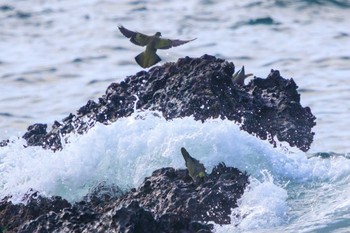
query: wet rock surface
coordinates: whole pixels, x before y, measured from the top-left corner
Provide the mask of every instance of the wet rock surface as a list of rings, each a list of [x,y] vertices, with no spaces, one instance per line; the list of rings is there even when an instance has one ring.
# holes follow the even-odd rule
[[[61,121],[55,121],[49,130],[46,124],[32,124],[23,136],[29,146],[40,146],[47,149],[57,150],[62,149],[62,141],[67,134],[74,133],[83,134],[97,123],[109,124],[121,117],[129,116],[137,109],[160,111],[164,118],[169,119],[192,116],[197,120],[204,122],[211,118],[224,118],[238,123],[242,129],[262,139],[267,139],[276,146],[277,140],[288,142],[291,146],[295,146],[304,151],[308,150],[313,140],[312,128],[315,124],[315,118],[308,107],[302,107],[296,85],[292,79],[288,80],[281,77],[278,71],[272,70],[266,79],[256,77],[246,85],[240,85],[231,81],[234,70],[233,63],[207,55],[200,58],[181,58],[175,63],[167,63],[136,74],[119,83],[112,83],[107,89],[105,94],[96,102],[91,100],[74,114],[72,113]],[[94,189],[80,202],[70,203],[60,197],[44,197],[32,190],[25,198],[26,204],[12,204],[9,196],[0,201],[0,232],[165,232],[212,232],[213,226],[208,221],[220,224],[231,224],[231,210],[237,207],[237,201],[241,196],[249,182],[246,174],[234,168],[219,164],[201,181],[194,182],[186,170],[176,170],[172,168],[162,168],[153,172],[152,176],[146,178],[140,186],[125,193],[118,188],[101,184]],[[6,146],[9,140],[0,141],[0,146]]]
[[[6,198],[0,201],[0,228],[5,232],[116,232],[142,233],[187,232],[212,232],[214,226],[207,221],[211,221],[221,224],[230,224],[231,209],[237,207],[237,201],[241,196],[248,183],[248,176],[235,168],[227,167],[223,164],[218,164],[204,181],[194,183],[187,170],[168,168],[164,168],[154,171],[152,175],[146,178],[140,187],[122,194],[117,190],[107,195],[105,191],[106,186],[101,185],[82,201],[72,204],[59,197],[46,198],[39,195],[35,192],[27,197],[28,204],[13,204]]]
[[[20,226],[29,221],[34,220],[50,212],[56,213],[57,212],[61,212],[62,210],[71,206],[69,202],[59,197],[46,198],[41,196],[36,192],[28,191],[28,195],[23,198],[29,201],[25,204],[17,204],[15,205],[8,201],[9,197],[4,198],[0,202],[0,232],[17,232]]]
[[[267,139],[276,146],[276,140],[288,142],[290,146],[295,146],[303,151],[307,151],[312,143],[314,134],[311,130],[315,124],[315,118],[308,107],[301,107],[300,102],[300,96],[297,91],[297,86],[292,79],[285,79],[281,77],[278,71],[272,70],[266,79],[256,77],[246,85],[242,86],[232,82],[231,78],[235,68],[233,63],[207,55],[197,58],[191,58],[187,57],[179,59],[176,63],[169,63],[151,68],[149,71],[141,71],[119,83],[112,83],[107,89],[105,94],[96,102],[91,100],[84,106],[79,109],[76,114],[71,114],[59,122],[55,121],[48,133],[46,124],[37,124],[30,126],[24,136],[28,146],[39,146],[55,150],[62,148],[62,141],[61,137],[73,132],[78,133],[85,133],[98,122],[105,124],[109,124],[121,117],[126,117],[134,113],[134,108],[160,111],[166,119],[180,118],[193,115],[196,120],[204,121],[210,118],[224,118],[240,123],[241,129],[262,139]],[[0,145],[7,144],[4,140]]]
[[[167,212],[176,213],[196,221],[212,221],[218,224],[230,224],[230,219],[231,209],[237,207],[237,200],[243,193],[245,187],[248,182],[248,176],[237,169],[231,167],[227,167],[223,164],[220,164],[213,169],[212,173],[207,176],[204,181],[198,183],[193,181],[188,174],[187,170],[176,170],[172,168],[164,168],[154,171],[151,177],[146,178],[138,190],[134,190],[118,200],[118,203],[126,204],[133,200],[137,200],[141,205],[150,210],[157,215],[161,215]]]

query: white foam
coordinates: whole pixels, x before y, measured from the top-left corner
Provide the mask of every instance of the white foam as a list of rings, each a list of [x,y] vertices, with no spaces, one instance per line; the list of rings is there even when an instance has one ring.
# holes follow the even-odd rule
[[[64,145],[64,150],[55,152],[35,147],[23,148],[23,140],[17,140],[6,147],[0,148],[0,198],[10,194],[19,199],[30,187],[47,195],[59,195],[72,201],[79,199],[87,192],[88,188],[103,180],[118,185],[124,188],[137,186],[143,181],[144,177],[149,175],[156,169],[169,166],[177,168],[184,168],[184,162],[179,149],[184,147],[195,157],[202,161],[209,170],[222,161],[231,166],[235,166],[254,174],[256,166],[253,161],[261,153],[267,153],[271,146],[240,130],[232,121],[216,119],[209,120],[204,124],[195,120],[191,117],[167,121],[153,113],[148,112],[121,119],[111,125],[106,126],[99,124],[84,135],[72,135],[68,138],[70,143]]]
[[[180,147],[185,147],[191,155],[203,162],[209,171],[220,162],[224,162],[229,166],[234,166],[251,175],[251,185],[240,201],[239,209],[235,210],[247,216],[241,220],[238,228],[234,228],[234,224],[227,226],[231,231],[235,229],[242,230],[267,229],[285,225],[286,218],[297,219],[303,216],[289,197],[293,187],[301,188],[315,181],[325,183],[338,181],[345,177],[349,176],[349,161],[343,157],[325,160],[317,158],[307,159],[304,153],[288,153],[278,149],[274,149],[268,142],[260,140],[239,129],[237,125],[228,120],[214,119],[208,120],[204,124],[189,117],[168,121],[150,112],[145,112],[122,118],[108,126],[98,124],[85,135],[70,135],[69,139],[70,143],[65,144],[62,151],[54,152],[36,147],[23,148],[24,140],[17,140],[6,147],[0,148],[0,198],[11,194],[13,202],[19,202],[24,194],[31,188],[39,191],[45,195],[58,195],[70,201],[80,200],[88,191],[92,187],[101,182],[118,185],[123,188],[136,187],[155,170],[164,167],[185,168],[184,162],[180,152]],[[295,197],[303,203],[309,200]],[[218,232],[225,232],[225,228],[220,228]],[[312,190],[306,188],[304,192],[308,193]],[[325,201],[323,206],[330,204]],[[340,206],[337,202],[334,207]],[[293,185],[287,185],[289,181]]]
[[[215,232],[219,233],[240,232],[248,232],[256,230],[268,229],[282,225],[288,220],[287,216],[289,207],[288,206],[286,200],[288,196],[285,189],[274,183],[273,177],[266,171],[262,171],[263,181],[260,181],[254,178],[250,179],[250,184],[238,203],[238,208],[233,210],[231,218],[231,225],[227,225],[223,226],[215,225]]]

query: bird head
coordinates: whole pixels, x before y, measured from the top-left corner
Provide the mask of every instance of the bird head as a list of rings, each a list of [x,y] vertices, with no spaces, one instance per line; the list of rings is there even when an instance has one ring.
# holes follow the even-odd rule
[[[158,37],[162,36],[160,32],[158,32],[154,35]]]

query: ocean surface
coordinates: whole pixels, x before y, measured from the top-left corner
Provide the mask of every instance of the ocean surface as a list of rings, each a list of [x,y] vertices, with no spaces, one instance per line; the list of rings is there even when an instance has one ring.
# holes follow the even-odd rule
[[[73,202],[79,200],[100,182],[117,185],[125,189],[137,186],[154,170],[166,166],[181,168],[185,167],[179,148],[183,146],[195,157],[202,161],[210,172],[217,163],[222,162],[248,172],[251,176],[251,184],[239,202],[239,207],[235,211],[247,217],[243,219],[232,218],[232,225],[214,227],[217,232],[350,232],[350,16],[350,0],[250,0],[242,1],[222,0],[218,1],[204,0],[170,1],[152,0],[76,0],[0,0],[0,140],[11,138],[14,142],[0,149],[0,199],[11,193],[14,202],[20,202],[24,193],[31,188],[39,191],[44,195],[59,195]],[[96,99],[103,94],[110,83],[119,81],[141,70],[133,58],[144,49],[130,43],[117,29],[118,24],[149,35],[161,30],[163,37],[174,39],[198,39],[185,45],[167,50],[158,51],[162,63],[175,61],[184,56],[199,57],[207,53],[233,62],[237,69],[244,65],[247,73],[264,78],[274,69],[279,70],[284,78],[293,78],[298,86],[303,106],[309,106],[316,117],[315,137],[309,153],[303,153],[294,148],[274,148],[268,143],[239,130],[238,126],[227,120],[214,119],[204,123],[194,121],[191,117],[167,122],[149,112],[138,112],[127,118],[121,119],[109,126],[97,125],[85,135],[71,135],[63,150],[55,153],[35,147],[23,148],[22,136],[30,124],[39,123],[52,124],[54,120],[60,120],[86,103],[90,99]],[[339,154],[328,158],[311,157],[316,152],[335,152]]]

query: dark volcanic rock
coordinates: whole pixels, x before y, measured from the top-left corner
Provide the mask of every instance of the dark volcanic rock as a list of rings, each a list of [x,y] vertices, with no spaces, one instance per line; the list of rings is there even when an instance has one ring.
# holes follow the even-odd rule
[[[150,210],[157,215],[161,215],[167,213],[176,213],[189,218],[195,221],[213,221],[219,224],[230,224],[230,219],[231,209],[237,207],[237,199],[241,197],[248,182],[248,176],[237,169],[231,167],[227,167],[223,164],[218,164],[213,170],[203,183],[195,184],[188,174],[187,170],[176,170],[172,168],[164,168],[154,171],[151,177],[146,178],[138,190],[129,193],[121,198],[118,202],[124,204],[136,200],[144,207]]]
[[[68,202],[60,197],[45,198],[41,196],[36,192],[29,194],[29,196],[25,198],[28,199],[28,203],[26,205],[20,204],[15,205],[10,202],[8,202],[8,198],[4,198],[4,199],[0,201],[0,233],[2,227],[6,233],[11,232],[17,232],[19,227],[24,223],[28,221],[33,220],[49,212],[58,212],[72,205]]]
[[[46,128],[47,130],[47,125],[38,123],[30,126],[27,128],[28,132],[26,132],[23,136],[23,138],[27,140],[28,145],[35,146],[41,145],[45,144],[45,140],[46,140],[45,136],[47,135]]]
[[[176,170],[172,168],[164,168],[154,171],[152,176],[146,178],[142,185],[138,189],[134,189],[117,198],[106,196],[104,191],[107,187],[101,186],[102,196],[96,189],[89,196],[89,201],[82,201],[72,204],[58,197],[46,198],[36,195],[29,195],[29,200],[27,205],[20,204],[14,205],[6,199],[0,200],[0,229],[5,229],[7,233],[12,232],[28,233],[33,232],[103,232],[153,233],[180,232],[182,233],[212,232],[213,226],[205,222],[212,221],[221,224],[230,224],[231,209],[237,207],[237,199],[241,197],[248,183],[248,176],[237,169],[219,163],[202,183],[194,183],[188,174],[187,170]],[[93,195],[106,198],[94,198]]]
[[[147,71],[141,71],[119,83],[113,83],[107,88],[106,93],[96,102],[91,100],[77,111],[77,114],[71,114],[60,122],[55,122],[51,131],[47,132],[45,125],[37,124],[29,127],[27,132],[24,136],[29,146],[37,145],[55,150],[62,148],[60,135],[64,136],[72,132],[84,133],[98,122],[106,124],[115,121],[119,118],[133,114],[135,102],[137,109],[147,109],[160,111],[166,119],[170,119],[189,116],[193,116],[197,120],[204,121],[209,118],[226,118],[241,124],[242,129],[263,139],[268,138],[271,143],[276,144],[276,139],[288,142],[291,146],[295,146],[304,151],[308,150],[313,140],[312,128],[315,124],[315,118],[308,107],[304,108],[300,105],[300,96],[297,92],[297,87],[292,79],[288,80],[281,77],[278,71],[272,71],[266,79],[256,78],[245,86],[234,84],[231,80],[234,69],[234,64],[205,54],[200,58],[191,58],[187,57],[179,59],[176,63],[167,63],[162,66],[157,66]]]
[[[297,86],[293,80],[294,79],[286,80],[281,77],[279,71],[271,70],[269,76],[265,79],[256,78],[243,88],[252,95],[253,106],[257,108],[250,109],[250,113],[244,115],[244,123],[241,128],[251,134],[257,134],[260,138],[264,139],[268,138],[271,143],[275,143],[275,140],[270,136],[276,136],[279,141],[284,141],[288,142],[290,146],[295,146],[304,151],[308,150],[315,134],[310,131],[315,124],[315,119],[309,107],[302,108],[300,104],[300,95],[297,91]]]

